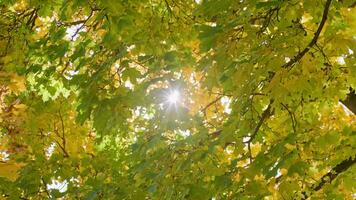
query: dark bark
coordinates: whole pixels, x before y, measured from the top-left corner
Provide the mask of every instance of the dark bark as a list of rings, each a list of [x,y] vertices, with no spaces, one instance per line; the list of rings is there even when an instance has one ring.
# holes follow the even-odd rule
[[[341,101],[347,108],[355,114],[356,114],[356,94],[354,89],[350,89],[350,93],[348,95],[346,99]]]
[[[332,170],[323,176],[318,184],[316,184],[312,187],[312,191],[316,192],[322,189],[323,187],[326,183],[331,183],[335,178],[336,180],[337,176],[346,171],[356,163],[356,155],[353,156],[343,161],[334,167],[333,166]],[[303,191],[304,196],[303,200],[308,199],[309,195],[308,195],[304,192]]]
[[[356,163],[356,157],[352,158],[351,156],[349,159],[343,161],[337,165],[328,173],[323,176],[320,183],[313,188],[314,191],[317,191],[321,189],[326,183],[331,182],[341,173],[349,169],[352,165]]]

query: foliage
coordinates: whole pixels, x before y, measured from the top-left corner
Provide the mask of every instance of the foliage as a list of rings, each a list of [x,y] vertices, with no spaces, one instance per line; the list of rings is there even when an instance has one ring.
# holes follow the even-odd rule
[[[267,0],[203,0],[199,1],[185,0],[98,1],[0,0],[0,193],[4,199],[43,199],[47,198],[80,199],[322,199],[355,199],[356,157],[356,117],[341,102],[353,102],[347,96],[351,88],[356,88],[356,2],[349,0]],[[172,91],[179,91],[179,100],[175,102],[166,101]]]

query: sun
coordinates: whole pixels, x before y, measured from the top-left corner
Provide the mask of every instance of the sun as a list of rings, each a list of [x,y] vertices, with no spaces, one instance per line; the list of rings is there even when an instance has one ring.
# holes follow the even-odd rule
[[[170,104],[176,104],[178,103],[180,98],[180,94],[179,91],[175,90],[173,90],[169,92],[167,96],[167,102]]]

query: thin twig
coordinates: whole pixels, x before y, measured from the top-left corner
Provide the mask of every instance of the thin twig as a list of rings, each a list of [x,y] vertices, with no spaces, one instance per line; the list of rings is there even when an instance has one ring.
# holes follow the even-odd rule
[[[205,107],[200,110],[200,112],[201,112],[205,113],[208,108],[213,105],[220,100],[223,96],[220,96],[214,100],[205,106]]]
[[[66,150],[66,145],[65,130],[64,123],[62,115],[60,111],[60,110],[58,111],[61,123],[62,135],[62,137],[61,135],[63,149],[66,157],[69,157],[69,155],[67,151]]]
[[[289,114],[292,121],[292,127],[295,134],[296,132],[296,119],[294,113],[289,110],[288,106],[282,103],[280,104],[286,109]]]
[[[50,193],[47,188],[47,184],[45,180],[44,181],[43,176],[41,179],[44,186],[44,189],[49,199],[51,199],[52,198],[50,194]]]

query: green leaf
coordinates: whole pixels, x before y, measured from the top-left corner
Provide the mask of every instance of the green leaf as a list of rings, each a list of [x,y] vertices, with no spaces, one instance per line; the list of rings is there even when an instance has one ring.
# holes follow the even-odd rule
[[[137,69],[133,68],[127,68],[123,71],[122,76],[123,80],[128,80],[129,78],[132,83],[136,83],[137,82],[137,78],[140,78],[141,74]]]

